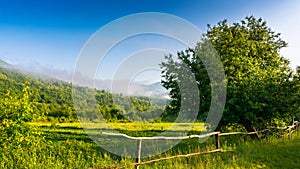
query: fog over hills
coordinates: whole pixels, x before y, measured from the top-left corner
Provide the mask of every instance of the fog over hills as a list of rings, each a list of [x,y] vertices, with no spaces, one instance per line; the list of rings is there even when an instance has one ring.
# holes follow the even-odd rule
[[[4,61],[0,59],[0,67],[5,68],[11,68],[11,65]]]
[[[169,98],[168,93],[168,91],[164,88],[160,82],[149,83],[141,82],[133,82],[129,84],[127,80],[96,80],[95,83],[95,88],[101,90],[105,90],[114,93],[122,93],[123,95],[136,96],[146,96],[156,98]]]
[[[5,62],[1,60],[0,59],[0,63],[1,67],[3,65],[7,65],[9,64]]]
[[[95,85],[93,86],[83,84],[84,80],[84,76],[81,83],[77,83],[80,85],[86,86],[91,88],[95,88],[99,90],[103,90],[114,93],[122,93],[123,95],[134,96],[146,96],[156,98],[169,98],[168,91],[164,88],[160,82],[149,83],[143,82],[132,82],[128,86],[128,81],[124,80],[103,80],[95,79]],[[11,69],[20,73],[31,76],[31,77],[46,80],[52,80],[54,81],[59,80],[67,82],[72,82],[72,73],[63,70],[59,70],[54,68],[48,68],[40,66],[16,65],[12,65],[0,59],[0,67],[7,69]]]

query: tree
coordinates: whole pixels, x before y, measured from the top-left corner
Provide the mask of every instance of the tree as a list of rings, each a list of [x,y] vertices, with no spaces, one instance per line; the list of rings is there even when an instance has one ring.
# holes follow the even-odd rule
[[[256,131],[256,128],[262,128],[274,124],[275,120],[280,120],[291,116],[292,112],[296,107],[292,108],[299,100],[294,91],[298,89],[299,84],[293,71],[290,69],[288,60],[280,56],[280,49],[287,46],[287,43],[280,38],[280,34],[273,31],[268,27],[266,22],[251,16],[246,18],[239,23],[228,24],[226,20],[220,22],[215,26],[208,25],[208,30],[203,38],[203,42],[198,43],[195,49],[189,49],[178,53],[178,58],[174,59],[170,56],[166,56],[164,61],[161,65],[163,70],[162,75],[163,78],[162,83],[165,88],[170,89],[170,94],[172,99],[171,106],[176,112],[180,106],[180,94],[178,86],[178,72],[174,71],[180,69],[184,63],[194,73],[198,86],[201,103],[199,109],[199,117],[206,117],[211,100],[211,88],[217,84],[212,84],[207,72],[205,65],[199,56],[210,52],[205,48],[208,39],[218,53],[224,69],[226,76],[227,89],[226,104],[222,118],[217,130],[233,124],[242,124],[248,132]],[[253,138],[258,138],[258,135],[252,135]]]
[[[22,94],[18,96],[11,96],[10,91],[8,91],[4,98],[0,101],[0,139],[1,143],[18,145],[22,144],[26,144],[30,142],[35,139],[34,135],[34,131],[32,127],[25,122],[32,120],[35,116],[33,112],[33,106],[29,99],[30,92],[29,91],[29,81],[27,78],[22,86]]]

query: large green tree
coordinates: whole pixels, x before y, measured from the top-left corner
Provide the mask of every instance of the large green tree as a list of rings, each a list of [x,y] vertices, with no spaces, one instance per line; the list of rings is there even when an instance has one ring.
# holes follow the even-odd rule
[[[274,125],[279,121],[291,116],[298,109],[297,105],[299,98],[295,91],[298,91],[298,87],[299,81],[289,66],[289,61],[280,55],[280,50],[288,44],[280,38],[280,34],[273,31],[268,27],[266,22],[251,16],[246,18],[239,23],[228,24],[226,20],[220,22],[214,26],[208,25],[208,29],[201,42],[193,49],[189,49],[185,51],[179,52],[177,58],[170,56],[165,56],[165,61],[161,64],[162,68],[163,86],[170,90],[170,94],[172,99],[170,107],[174,113],[178,113],[180,106],[180,92],[178,84],[178,80],[179,74],[177,70],[181,69],[182,65],[186,65],[193,73],[197,82],[201,101],[199,108],[199,117],[206,117],[212,99],[211,92],[211,88],[216,84],[212,84],[207,72],[207,68],[200,56],[205,55],[209,57],[210,53],[205,44],[209,41],[218,53],[224,69],[226,77],[227,89],[226,104],[222,119],[217,129],[235,124],[240,124],[244,126],[247,131],[252,132],[259,128],[263,128],[270,125]],[[251,137],[258,138],[257,134]]]

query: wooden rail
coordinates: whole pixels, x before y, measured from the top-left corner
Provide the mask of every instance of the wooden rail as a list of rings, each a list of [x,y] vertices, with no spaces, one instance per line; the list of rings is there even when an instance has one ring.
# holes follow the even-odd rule
[[[164,157],[157,159],[155,159],[143,162],[137,163],[132,163],[127,165],[121,166],[110,166],[94,168],[88,168],[91,169],[118,169],[127,168],[132,166],[143,165],[152,163],[161,161],[166,160],[177,158],[187,157],[199,155],[210,154],[220,152],[233,152],[236,150],[228,150],[217,149],[213,150],[205,152],[197,152],[188,154],[172,156],[168,157]]]
[[[266,129],[254,132],[240,132],[220,133],[219,131],[215,132],[208,133],[200,135],[179,136],[173,137],[160,136],[148,137],[134,137],[119,133],[114,133],[102,132],[103,135],[105,135],[113,137],[122,137],[133,140],[137,140],[137,142],[136,163],[129,164],[124,166],[119,166],[101,167],[96,169],[111,168],[126,168],[131,166],[135,166],[136,169],[138,169],[140,164],[141,165],[147,164],[151,163],[164,160],[175,158],[186,157],[196,155],[213,153],[218,152],[227,152],[227,150],[224,150],[220,149],[220,136],[236,135],[241,134],[248,135],[266,132],[267,130],[267,137],[269,137],[270,128],[271,129],[287,130],[289,138],[293,132],[298,128],[300,131],[300,126],[299,128],[300,123],[298,121],[294,121],[292,125],[291,126],[283,127],[269,127]],[[195,138],[203,138],[212,136],[215,135],[215,143],[216,149],[211,151],[205,152],[198,152],[184,155],[180,155],[162,158],[152,160],[144,162],[140,162],[141,156],[142,144],[142,140],[181,140]]]
[[[258,133],[261,133],[270,130],[268,129],[264,129],[264,130],[253,132],[235,132],[225,133],[221,133],[219,134],[220,136],[233,135],[241,134],[250,135]]]
[[[102,132],[103,135],[107,135],[113,137],[123,137],[128,139],[137,140],[138,140],[137,147],[136,158],[136,162],[137,164],[135,168],[138,169],[141,157],[141,153],[142,145],[141,147],[142,141],[143,140],[181,140],[193,138],[203,138],[208,137],[214,135],[218,136],[220,132],[214,132],[201,135],[192,135],[186,136],[168,137],[163,136],[145,137],[135,137],[129,136],[125,134],[117,133],[112,133]],[[216,149],[218,149],[219,145],[218,143],[216,146]]]
[[[112,133],[102,132],[103,135],[113,136],[118,137],[122,137],[134,140],[181,140],[193,138],[203,138],[218,134],[221,132],[213,132],[201,135],[196,135],[182,136],[170,137],[162,136],[146,137],[135,137],[129,136],[125,134],[117,133]]]

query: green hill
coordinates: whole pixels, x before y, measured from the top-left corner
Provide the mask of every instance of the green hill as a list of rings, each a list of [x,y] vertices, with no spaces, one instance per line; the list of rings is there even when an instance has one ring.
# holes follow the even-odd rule
[[[26,78],[29,78],[30,84],[30,93],[31,91],[30,100],[34,106],[34,110],[42,115],[46,115],[41,119],[44,121],[58,121],[63,122],[68,121],[70,122],[77,121],[77,115],[88,120],[97,120],[100,111],[107,121],[126,120],[123,115],[130,117],[129,120],[138,120],[142,121],[151,119],[160,115],[156,112],[163,112],[163,106],[159,106],[156,102],[158,100],[124,96],[117,94],[112,94],[102,90],[102,91],[92,89],[85,87],[75,86],[76,88],[80,88],[80,97],[79,102],[76,107],[77,109],[77,114],[76,114],[73,102],[72,93],[72,84],[58,80],[49,78],[43,78],[40,76],[28,75],[14,68],[7,69],[8,64],[2,61],[0,63],[7,66],[0,66],[0,96],[3,98],[9,90],[12,96],[20,95],[22,90],[22,86],[25,82]],[[85,103],[91,99],[88,93],[92,91],[95,93],[95,98],[98,103],[98,107],[87,107]],[[150,104],[150,100],[154,102]]]

